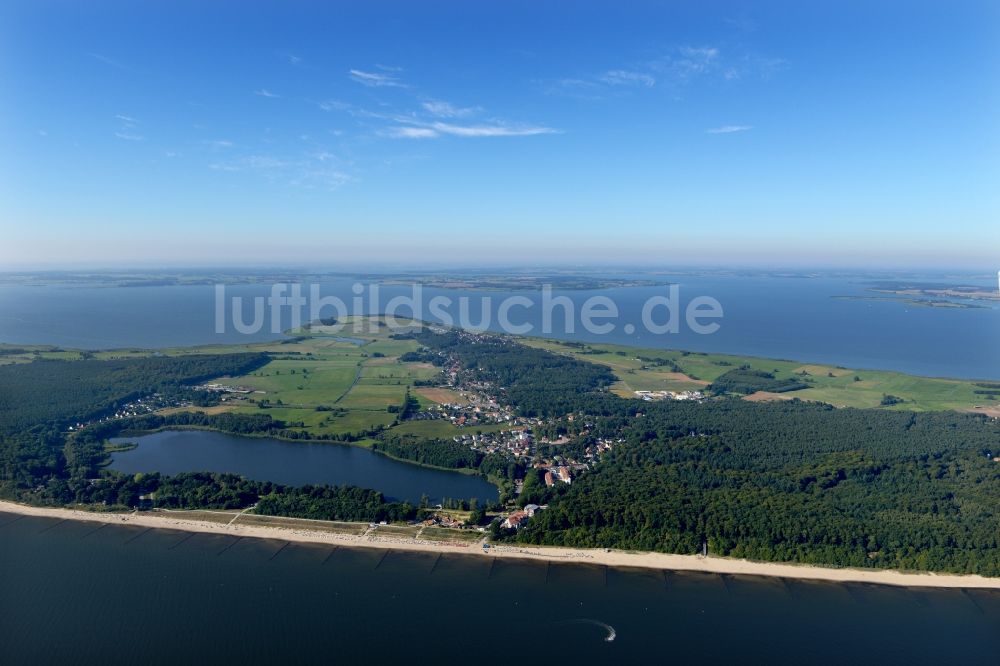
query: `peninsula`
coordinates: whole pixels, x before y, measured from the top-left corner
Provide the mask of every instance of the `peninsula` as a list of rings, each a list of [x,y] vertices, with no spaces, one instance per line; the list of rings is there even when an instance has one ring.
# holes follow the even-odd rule
[[[0,383],[16,387],[0,406],[0,497],[23,504],[99,509],[115,515],[138,508],[131,520],[213,521],[204,529],[220,529],[213,511],[243,512],[231,528],[272,530],[278,517],[354,524],[338,532],[353,543],[383,543],[386,536],[415,548],[468,548],[484,539],[501,552],[563,557],[570,552],[607,564],[645,561],[677,567],[731,566],[832,567],[835,572],[896,570],[1000,576],[1000,555],[991,547],[1000,474],[995,382],[946,380],[777,360],[535,339],[448,329],[415,321],[394,328],[377,316],[362,322],[317,322],[279,342],[151,351],[135,349],[92,352],[25,346],[3,348]],[[499,501],[404,502],[361,488],[324,486],[288,487],[227,474],[227,469],[164,475],[157,470],[127,475],[106,468],[110,453],[129,448],[119,442],[151,431],[202,427],[241,435],[356,446],[412,463],[482,475],[500,488]],[[358,526],[377,525],[368,537]],[[628,553],[655,552],[645,560]]]

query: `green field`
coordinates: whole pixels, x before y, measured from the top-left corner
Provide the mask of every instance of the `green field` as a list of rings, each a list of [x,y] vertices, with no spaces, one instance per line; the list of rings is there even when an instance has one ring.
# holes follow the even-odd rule
[[[271,417],[293,424],[292,428],[313,436],[359,432],[378,426],[390,426],[397,420],[388,407],[402,405],[407,388],[417,379],[429,379],[441,371],[418,364],[402,363],[397,359],[400,354],[417,349],[416,343],[409,340],[394,340],[389,338],[390,331],[384,326],[373,332],[353,333],[349,323],[340,334],[319,330],[303,332],[310,337],[300,337],[288,342],[251,345],[245,348],[273,353],[276,358],[260,369],[245,376],[220,378],[219,382],[253,388],[255,393],[235,401],[234,412],[258,412],[264,403]],[[356,344],[339,338],[341,334],[363,340],[365,344]]]
[[[191,411],[253,413],[265,413],[290,425],[289,429],[316,437],[368,431],[378,426],[393,427],[397,416],[388,409],[401,406],[408,388],[424,410],[433,406],[435,402],[412,391],[414,382],[433,380],[441,375],[441,369],[426,363],[404,363],[399,361],[399,355],[419,349],[416,341],[391,339],[392,331],[383,324],[359,333],[354,331],[354,320],[349,318],[342,330],[336,331],[325,327],[293,332],[297,337],[283,341],[237,345],[213,345],[152,351],[135,349],[86,352],[42,346],[0,345],[0,363],[19,363],[41,358],[76,360],[90,356],[99,359],[142,357],[157,353],[170,356],[261,351],[272,354],[272,361],[247,375],[217,378],[215,382],[252,389],[253,393],[228,396],[222,405],[208,408],[185,408]],[[405,431],[432,437],[451,437],[464,431],[445,421],[416,421],[395,425]],[[181,411],[174,407],[163,413]]]
[[[430,527],[426,527],[420,534],[419,538],[423,540],[446,542],[471,543],[484,538],[483,534],[474,530],[459,530],[450,528]]]
[[[390,537],[396,537],[415,538],[421,528],[417,526],[385,525],[379,525],[374,530],[372,534],[375,536]]]
[[[394,431],[402,433],[413,434],[428,438],[450,438],[457,435],[487,433],[510,429],[510,426],[498,424],[474,425],[469,425],[462,427],[455,426],[450,421],[442,419],[418,420],[404,422],[395,427]]]
[[[523,340],[525,344],[608,366],[619,380],[611,389],[624,397],[634,397],[637,390],[698,390],[725,373],[746,364],[752,369],[773,373],[778,379],[793,378],[809,383],[811,388],[780,394],[785,399],[795,398],[824,402],[840,407],[879,407],[885,394],[901,397],[903,402],[885,409],[902,409],[919,411],[954,410],[991,412],[1000,409],[1000,403],[974,391],[980,388],[972,381],[919,377],[890,371],[856,370],[824,365],[744,356],[635,348],[609,344],[589,344],[583,347],[569,346],[557,341],[530,338]],[[637,357],[666,360],[670,365],[660,366]],[[682,372],[673,371],[673,366],[678,367]]]
[[[264,351],[273,355],[271,361],[251,374],[221,378],[217,381],[253,389],[254,393],[228,397],[224,405],[202,409],[207,412],[267,413],[306,435],[316,437],[363,433],[379,426],[423,437],[449,439],[458,435],[507,429],[500,425],[457,427],[445,420],[396,421],[396,414],[388,410],[401,405],[408,388],[424,410],[433,407],[435,402],[413,390],[415,382],[439,378],[441,370],[426,363],[402,363],[398,356],[418,348],[416,341],[390,339],[390,328],[379,326],[357,333],[350,318],[341,332],[323,328],[301,331],[301,337],[277,342],[166,349],[155,353],[178,355]],[[895,372],[851,369],[793,361],[669,350],[641,349],[609,344],[569,345],[550,339],[522,338],[523,343],[610,367],[619,380],[611,389],[625,397],[634,397],[637,390],[700,390],[721,375],[742,365],[774,374],[779,379],[793,378],[810,384],[807,389],[753,398],[815,400],[841,407],[880,407],[884,394],[902,397],[903,403],[883,408],[924,411],[954,409],[1000,415],[1000,403],[974,391],[981,388],[970,381],[917,377]],[[0,345],[0,364],[29,362],[38,358],[75,360],[91,356],[100,359],[148,356],[155,352],[135,349],[88,352],[33,345]]]
[[[253,393],[228,396],[223,405],[207,408],[186,408],[191,411],[253,413],[265,412],[275,419],[294,424],[289,428],[314,436],[361,432],[380,426],[392,426],[397,417],[388,411],[389,406],[401,406],[407,389],[417,380],[428,380],[440,375],[440,369],[421,363],[400,363],[398,356],[419,347],[414,341],[390,339],[391,332],[385,325],[359,334],[353,331],[353,320],[348,319],[342,331],[323,330],[301,331],[302,335],[293,339],[265,343],[214,345],[153,351],[136,349],[87,352],[42,346],[0,345],[0,364],[29,362],[38,358],[74,360],[90,357],[101,359],[144,357],[156,353],[170,356],[248,352],[268,352],[273,359],[264,366],[244,376],[216,378],[215,382],[252,389]],[[418,397],[422,405],[429,406],[434,402]],[[356,338],[364,344],[347,341],[345,337]],[[181,411],[174,407],[163,413]]]

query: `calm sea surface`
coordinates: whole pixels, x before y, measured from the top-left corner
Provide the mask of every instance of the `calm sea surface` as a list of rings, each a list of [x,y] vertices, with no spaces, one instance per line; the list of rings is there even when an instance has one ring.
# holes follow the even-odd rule
[[[235,473],[251,479],[295,486],[308,485],[353,485],[378,490],[390,498],[418,503],[423,494],[436,503],[444,498],[494,501],[499,498],[497,488],[480,477],[451,471],[432,469],[398,461],[363,448],[333,443],[288,442],[276,439],[241,437],[209,431],[185,430],[160,432],[140,437],[125,437],[112,440],[138,443],[137,449],[113,454],[111,468],[126,473],[159,471],[164,474],[202,471]]]
[[[848,367],[886,369],[931,376],[1000,379],[1000,308],[995,304],[973,309],[917,307],[901,302],[834,298],[840,296],[871,297],[864,282],[843,278],[819,278],[683,276],[672,279],[679,283],[681,308],[698,296],[710,296],[722,303],[724,314],[719,332],[701,336],[682,326],[679,333],[655,335],[644,331],[640,312],[649,297],[667,294],[664,286],[556,292],[574,302],[576,314],[572,332],[566,326],[562,309],[554,308],[552,332],[543,333],[540,294],[526,291],[499,292],[423,289],[422,318],[435,319],[428,303],[435,296],[449,297],[453,304],[443,309],[459,322],[460,298],[468,298],[468,323],[497,329],[499,303],[507,296],[528,297],[534,306],[510,309],[510,322],[532,324],[531,334],[569,339],[612,342],[653,347],[736,353],[835,364]],[[215,289],[210,286],[104,288],[0,285],[0,342],[52,344],[76,348],[155,347],[276,339],[268,323],[254,335],[237,333],[228,314],[224,333],[215,333]],[[611,297],[620,312],[613,332],[602,335],[589,334],[580,326],[580,304],[594,294]],[[244,297],[245,322],[253,321],[252,298],[270,294],[270,285],[227,286],[227,295]],[[378,302],[366,290],[363,305],[366,311],[382,311],[392,297],[412,295],[409,287],[380,286]],[[321,296],[336,296],[352,307],[352,280],[341,280],[319,284]],[[290,326],[290,317],[285,313],[280,326]],[[626,323],[637,327],[635,333],[625,333]],[[405,306],[398,311],[402,317],[412,314]],[[659,310],[655,318],[661,322],[666,312]]]
[[[804,582],[760,578],[610,569],[596,566],[502,562],[483,554],[441,555],[303,545],[275,541],[16,516],[0,513],[0,662],[6,664],[363,663],[553,663],[996,664],[1000,653],[1000,594],[981,591],[946,591]],[[616,640],[606,643],[607,626],[614,628]]]

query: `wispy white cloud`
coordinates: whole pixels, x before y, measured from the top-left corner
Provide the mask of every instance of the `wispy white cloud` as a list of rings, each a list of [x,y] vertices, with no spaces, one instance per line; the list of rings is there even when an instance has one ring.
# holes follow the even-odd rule
[[[436,121],[431,127],[440,133],[464,137],[495,137],[528,136],[559,133],[553,128],[538,126],[477,125],[473,126],[460,126]]]
[[[429,100],[421,103],[421,107],[428,113],[437,117],[450,118],[458,118],[467,117],[473,115],[481,110],[477,107],[457,107],[447,102],[436,100]]]
[[[725,23],[730,26],[741,32],[748,33],[754,32],[757,28],[757,23],[752,19],[746,16],[740,16],[736,17],[728,18],[723,19]]]
[[[600,83],[595,80],[576,78],[569,77],[556,80],[555,83],[561,87],[570,89],[574,88],[585,89],[591,89],[600,87]]]
[[[558,133],[553,127],[510,123],[497,119],[475,124],[451,122],[455,120],[476,115],[484,110],[480,107],[461,107],[446,101],[425,97],[419,103],[419,108],[403,112],[396,110],[391,103],[382,101],[378,110],[369,110],[338,100],[317,101],[319,108],[328,111],[344,111],[366,125],[377,124],[371,121],[382,121],[383,126],[374,128],[377,136],[400,139],[431,139],[446,135],[462,137],[504,137],[525,136]],[[412,88],[392,75],[351,69],[350,74],[353,80],[370,87],[389,87]],[[378,69],[395,72],[399,69],[376,65]],[[418,100],[424,96],[414,91]]]
[[[97,53],[91,52],[86,55],[88,55],[107,65],[126,71],[130,71],[130,67],[110,57]]]
[[[253,170],[260,171],[279,171],[287,168],[292,165],[289,161],[269,155],[252,154],[247,156],[242,157],[220,162],[214,162],[209,165],[212,170],[232,172]]]
[[[209,168],[214,171],[231,173],[244,172],[257,174],[270,182],[309,189],[321,189],[334,190],[354,179],[348,172],[334,164],[335,156],[329,153],[321,152],[294,158],[287,158],[264,154],[252,154],[227,160],[210,163]]]
[[[741,132],[750,130],[753,126],[745,125],[726,125],[718,127],[706,129],[706,133],[713,134],[725,134]]]
[[[609,92],[609,86],[598,79],[587,79],[571,77],[566,77],[560,79],[535,81],[543,87],[546,94],[564,96],[582,100],[595,101],[603,99]]]
[[[568,96],[584,100],[600,100],[609,97],[624,94],[631,89],[652,88],[657,84],[657,77],[647,69],[634,69],[612,69],[596,75],[585,77],[569,77],[541,82],[545,87],[548,94]]]
[[[621,70],[610,70],[599,77],[600,81],[606,84],[614,86],[630,86],[653,87],[656,82],[656,78],[647,73],[635,71]]]
[[[734,54],[725,52],[715,46],[685,47],[678,48],[651,62],[649,67],[671,81],[680,84],[687,83],[698,79],[714,77],[729,80],[745,79],[749,77],[768,79],[787,65],[787,61],[782,58],[767,57],[747,52]]]
[[[443,135],[474,138],[485,137],[504,137],[529,136],[559,133],[557,129],[541,126],[509,125],[497,124],[463,125],[441,122],[435,122],[428,124],[423,124],[412,126],[397,126],[389,129],[389,135],[398,138],[411,138],[420,139],[433,138]]]
[[[281,96],[262,88],[253,92],[255,95],[267,98],[278,98]]]
[[[230,148],[234,145],[232,141],[226,140],[207,140],[202,143],[214,149],[225,149]]]
[[[49,136],[47,131],[43,129],[38,129],[37,132],[38,136],[45,137]]]
[[[117,114],[113,117],[121,122],[121,128],[115,134],[116,138],[129,141],[144,141],[145,137],[139,134],[134,131],[139,121],[132,117],[122,114]]]
[[[745,59],[747,69],[761,78],[767,80],[780,71],[785,69],[789,66],[789,62],[785,58],[760,56],[757,55],[753,56],[749,56]]]
[[[434,138],[439,136],[438,132],[431,128],[425,127],[412,127],[398,126],[387,129],[385,134],[393,138],[402,138],[419,139]]]
[[[337,100],[329,100],[325,101],[317,102],[319,108],[325,111],[348,111],[353,107],[348,103]]]
[[[676,83],[683,83],[719,70],[723,65],[720,51],[717,47],[707,46],[681,46],[664,55],[650,63],[650,68]]]
[[[341,170],[329,168],[307,168],[300,171],[298,175],[289,180],[291,185],[310,189],[318,189],[335,190],[355,180],[352,175]]]
[[[272,156],[262,155],[252,155],[244,159],[248,168],[259,169],[280,169],[285,168],[289,165],[287,161]]]
[[[744,78],[751,75],[767,78],[786,64],[781,58],[765,58],[744,52],[736,55],[724,53],[719,47],[710,45],[693,46],[685,45],[674,47],[647,61],[632,64],[626,68],[611,69],[597,75],[569,77],[541,82],[548,93],[568,96],[588,100],[599,100],[627,93],[631,89],[638,89],[659,87],[662,82],[664,88],[669,89],[691,84],[699,80],[712,79],[732,80]]]
[[[682,56],[689,59],[693,62],[708,62],[717,59],[720,52],[718,48],[705,46],[698,47],[686,46],[681,46],[678,50]]]
[[[349,74],[351,79],[363,85],[370,87],[397,87],[402,88],[407,87],[405,83],[400,82],[397,77],[387,74],[371,72],[355,69],[350,69]]]

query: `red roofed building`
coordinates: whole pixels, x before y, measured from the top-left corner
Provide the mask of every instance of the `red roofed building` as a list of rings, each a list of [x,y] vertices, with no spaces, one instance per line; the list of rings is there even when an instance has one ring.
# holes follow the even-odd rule
[[[516,511],[509,516],[503,523],[503,527],[510,529],[518,529],[528,518],[528,514],[524,511]]]

